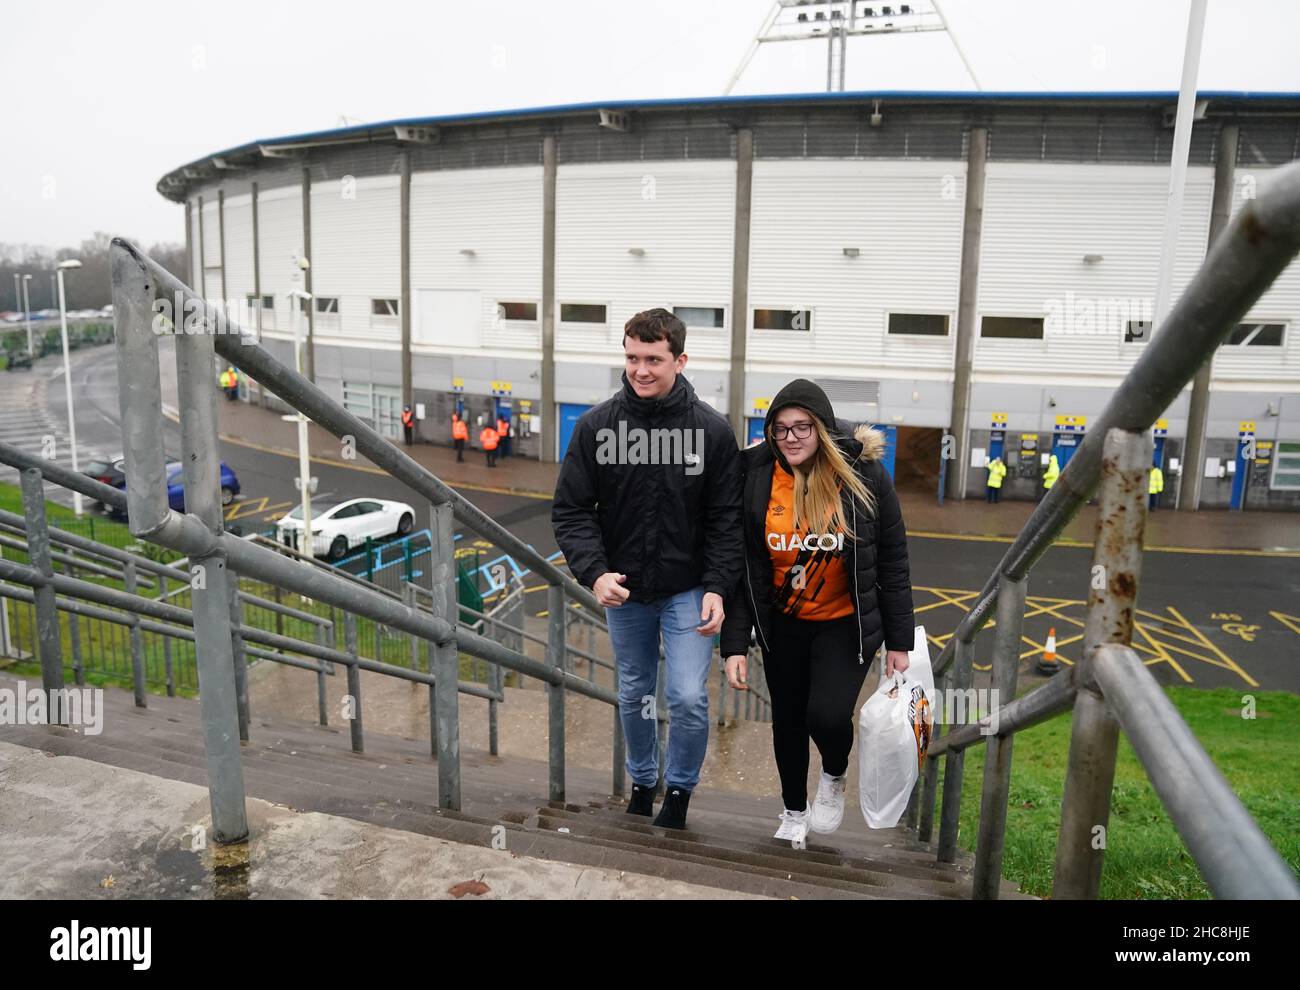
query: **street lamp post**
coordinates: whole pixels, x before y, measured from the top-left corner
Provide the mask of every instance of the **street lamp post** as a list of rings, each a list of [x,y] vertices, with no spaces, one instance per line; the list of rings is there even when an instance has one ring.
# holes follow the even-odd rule
[[[23,274],[22,279],[24,312],[28,344],[28,350],[29,356],[34,360],[35,356],[33,335],[31,323],[30,301],[28,285],[32,277],[30,274]]]
[[[68,414],[72,469],[75,473],[79,470],[78,464],[74,406],[73,408],[65,296],[64,271],[81,268],[80,260],[68,259],[58,263],[57,272],[58,303],[60,309],[62,348],[64,365],[65,391]],[[82,516],[82,497],[80,492],[74,492],[74,511],[77,516]]]
[[[301,550],[310,558],[314,556],[311,507],[310,470],[308,440],[308,419],[301,411],[296,414],[298,434],[298,444],[303,533]],[[289,294],[291,311],[290,315],[294,341],[295,369],[300,376],[303,372],[303,352],[302,323],[300,309],[304,301],[311,301],[311,294],[298,287],[303,272],[309,269],[308,258],[300,257],[296,259],[296,269],[292,276],[294,287]]]

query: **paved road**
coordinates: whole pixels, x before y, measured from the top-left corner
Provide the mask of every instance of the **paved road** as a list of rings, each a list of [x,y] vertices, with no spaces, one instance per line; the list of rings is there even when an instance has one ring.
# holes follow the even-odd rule
[[[1244,694],[1255,688],[1300,691],[1300,556],[1243,552],[1147,552],[1144,558],[1135,646],[1164,683],[1240,689]],[[1006,549],[1005,540],[913,537],[910,546],[917,622],[925,625],[935,651],[946,641]],[[1058,655],[1066,664],[1079,658],[1092,550],[1058,546],[1046,552],[1031,574],[1022,658],[1037,659],[1054,629]],[[222,456],[241,478],[244,495],[227,513],[232,525],[265,526],[296,503],[296,457],[223,442]],[[115,369],[111,347],[75,353],[73,363],[79,441],[105,454],[119,450]],[[546,555],[558,553],[550,528],[548,500],[466,488],[462,494]],[[428,526],[428,508],[408,488],[391,478],[346,467],[314,463],[320,492],[375,496],[412,502],[417,511],[417,527]],[[39,392],[49,407],[14,410],[12,395],[3,408],[11,428],[61,430],[66,415],[61,387]],[[976,666],[987,670],[992,642],[991,624],[977,637]],[[539,582],[528,579],[530,610],[536,615],[546,607]],[[480,562],[485,568],[501,555],[483,543]],[[471,553],[479,538],[464,532],[460,545]],[[39,362],[32,380],[48,379],[49,369]],[[175,444],[178,428],[166,426]]]

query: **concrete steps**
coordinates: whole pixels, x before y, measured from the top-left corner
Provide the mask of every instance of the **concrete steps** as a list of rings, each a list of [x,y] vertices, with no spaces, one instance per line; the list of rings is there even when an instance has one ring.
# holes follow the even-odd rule
[[[571,766],[566,776],[566,802],[547,802],[548,770],[544,762],[462,749],[462,802],[460,811],[437,808],[437,766],[424,741],[366,733],[366,753],[352,753],[347,729],[254,718],[241,753],[247,794],[296,809],[331,814],[472,845],[504,847],[516,855],[624,871],[779,898],[946,899],[969,897],[969,855],[953,865],[935,863],[933,854],[902,829],[869,831],[854,808],[846,808],[845,825],[832,836],[811,835],[804,851],[772,839],[778,810],[773,800],[735,792],[698,790],[692,799],[688,829],[680,831],[652,827],[650,819],[624,814],[624,801],[611,799],[609,774]],[[0,741],[82,758],[206,787],[207,773],[196,701],[150,697],[149,709],[136,709],[128,692],[105,690],[104,732],[96,737],[44,726],[0,726]],[[1003,897],[1022,898],[1014,884],[1003,882]],[[0,687],[16,687],[17,682],[0,673]]]

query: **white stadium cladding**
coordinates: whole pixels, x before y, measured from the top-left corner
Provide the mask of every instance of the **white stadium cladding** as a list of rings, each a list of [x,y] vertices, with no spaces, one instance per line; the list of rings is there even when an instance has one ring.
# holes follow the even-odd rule
[[[949,429],[987,452],[993,414],[1005,414],[1005,452],[1055,445],[1060,415],[1095,418],[1148,340],[1170,174],[1174,93],[943,93],[867,92],[592,103],[385,122],[247,143],[178,168],[158,182],[160,193],[185,206],[190,282],[211,299],[267,303],[256,313],[267,349],[292,364],[290,301],[295,255],[307,255],[309,367],[318,385],[395,437],[402,403],[423,406],[420,439],[448,443],[450,410],[460,401],[473,419],[505,407],[518,424],[515,452],[548,460],[561,455],[574,417],[618,387],[623,324],[636,312],[658,306],[677,310],[688,325],[689,376],[701,397],[734,420],[743,439],[779,386],[800,375],[823,383],[841,416],[932,436],[919,446],[899,443],[900,458],[918,456]],[[1220,462],[1222,477],[1204,477],[1201,506],[1229,505],[1240,424],[1253,421],[1270,460],[1254,470],[1247,508],[1300,507],[1300,264],[1290,265],[1214,357],[1203,454]],[[1300,158],[1300,94],[1210,92],[1194,125],[1171,293],[1176,301],[1205,256],[1215,206],[1236,211],[1281,166]],[[1180,455],[1188,431],[1189,386],[1169,409],[1165,461]],[[966,454],[954,492],[982,494],[985,474]],[[1014,468],[1003,491],[1011,497],[1033,497],[1037,481]],[[969,376],[955,366],[962,337],[970,340]],[[963,242],[977,261],[962,269]],[[253,386],[252,401],[276,402]]]

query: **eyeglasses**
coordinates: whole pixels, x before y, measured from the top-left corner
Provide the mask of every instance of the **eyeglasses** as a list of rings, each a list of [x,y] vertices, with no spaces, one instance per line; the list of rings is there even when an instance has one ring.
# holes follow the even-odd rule
[[[798,439],[808,439],[812,434],[814,426],[811,422],[797,423],[790,427],[780,424],[772,426],[772,435],[775,440],[784,440],[791,432]]]

